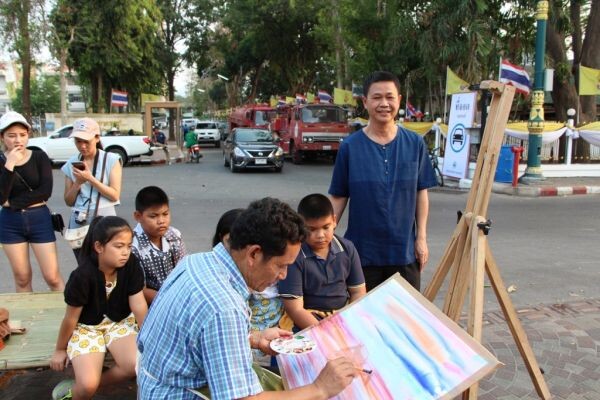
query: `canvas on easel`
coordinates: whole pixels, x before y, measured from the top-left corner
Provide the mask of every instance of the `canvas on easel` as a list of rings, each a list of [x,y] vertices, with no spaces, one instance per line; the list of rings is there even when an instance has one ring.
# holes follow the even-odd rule
[[[396,274],[362,298],[322,321],[316,326],[308,328],[296,335],[306,338],[315,344],[314,348],[300,354],[279,354],[277,358],[285,388],[294,388],[312,383],[328,360],[342,355],[351,359],[359,373],[350,386],[334,398],[339,400],[362,399],[451,399],[497,367],[499,363],[491,353],[446,316],[402,278]]]

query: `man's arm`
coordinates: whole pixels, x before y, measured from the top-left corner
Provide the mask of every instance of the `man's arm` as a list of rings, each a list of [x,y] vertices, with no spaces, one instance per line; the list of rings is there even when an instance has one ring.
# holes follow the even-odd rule
[[[284,308],[286,312],[294,322],[295,326],[301,329],[304,329],[310,326],[317,325],[318,321],[311,313],[304,308],[303,302],[303,298],[282,298],[283,302]]]
[[[338,224],[342,217],[344,211],[346,207],[348,201],[348,197],[342,197],[338,196],[330,195],[330,200],[333,206],[334,213],[336,217],[336,221]]]
[[[415,255],[418,262],[419,262],[421,271],[423,270],[428,260],[429,255],[426,237],[427,239],[427,224],[429,208],[428,192],[426,188],[417,192],[416,207],[416,216],[417,232],[415,244]]]
[[[366,295],[367,291],[366,290],[366,286],[367,285],[363,284],[362,285],[354,287],[349,287],[348,290],[350,297],[349,299],[350,303],[351,303],[357,300]]]
[[[305,386],[283,392],[275,391],[264,391],[256,395],[242,398],[238,400],[275,400],[284,398],[288,400],[326,400],[338,394],[349,385],[359,372],[357,367],[347,358],[339,358],[328,362],[313,383]]]

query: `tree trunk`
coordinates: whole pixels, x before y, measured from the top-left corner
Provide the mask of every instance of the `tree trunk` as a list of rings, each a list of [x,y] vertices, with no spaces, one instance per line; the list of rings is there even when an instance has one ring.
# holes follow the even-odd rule
[[[29,31],[29,16],[31,5],[29,0],[21,1],[21,11],[18,18],[19,24],[19,29],[20,43],[17,44],[17,52],[19,56],[22,68],[22,108],[24,117],[31,122],[31,94],[30,90],[31,84],[31,41]]]
[[[67,80],[65,74],[66,73],[68,50],[63,48],[59,50],[59,59],[60,67],[59,65],[60,83],[60,104],[61,126],[66,125],[67,109]]]
[[[176,71],[176,69],[170,69],[167,72],[167,77],[168,99],[170,101],[174,101],[175,97],[175,91],[174,82]],[[175,110],[169,108],[169,138],[168,140],[172,141],[176,141],[175,134],[175,129],[179,127],[174,126],[175,117],[174,114]]]
[[[569,66],[569,62],[566,56],[566,51],[563,34],[559,32],[554,24],[552,19],[549,19],[547,26],[547,34],[546,39],[547,53],[552,60],[555,71],[553,83],[553,90],[551,93],[556,117],[555,120],[560,121],[567,121],[567,116],[566,112],[568,108],[577,108],[577,94],[575,86],[571,82],[572,74]],[[566,139],[563,134],[560,140],[559,145],[559,149],[558,160],[565,160]],[[580,151],[586,151],[581,146]],[[578,159],[575,156],[574,160]]]
[[[253,83],[252,90],[250,96],[246,102],[251,103],[255,102],[257,91],[257,90],[260,80],[262,72],[262,62],[256,69],[255,78]]]
[[[581,52],[581,64],[591,68],[600,69],[600,51],[597,50],[600,48],[600,0],[592,0],[591,7],[584,41]],[[579,123],[591,122],[596,120],[597,113],[596,96],[580,96],[580,102],[581,106],[579,118]]]
[[[343,68],[342,55],[343,51],[343,47],[341,31],[341,27],[339,13],[339,7],[338,0],[332,0],[332,16],[334,27],[335,56],[336,62],[336,66],[337,88],[343,88],[343,75],[344,77]]]
[[[97,72],[97,97],[96,101],[98,109],[97,112],[99,113],[103,113],[105,112],[104,101],[103,103],[104,98],[103,91],[104,91],[103,82],[103,77],[101,72]]]

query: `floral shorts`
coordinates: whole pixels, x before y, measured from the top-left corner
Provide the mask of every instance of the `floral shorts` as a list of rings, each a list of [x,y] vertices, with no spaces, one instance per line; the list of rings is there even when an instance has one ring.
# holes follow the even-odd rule
[[[70,360],[82,354],[87,354],[100,352],[105,353],[107,349],[113,341],[137,333],[139,329],[132,312],[128,317],[118,322],[114,322],[106,317],[97,325],[89,325],[78,323],[69,341],[67,348],[67,353]]]

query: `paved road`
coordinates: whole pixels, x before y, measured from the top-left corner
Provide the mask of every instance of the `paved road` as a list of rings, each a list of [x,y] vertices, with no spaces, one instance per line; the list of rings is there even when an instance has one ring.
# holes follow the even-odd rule
[[[544,198],[525,198],[493,193],[488,216],[494,221],[489,240],[506,284],[515,285],[517,289],[512,295],[514,303],[519,306],[554,303],[600,297],[598,258],[600,252],[597,245],[600,234],[600,213],[594,211],[600,199],[598,195]],[[154,184],[163,187],[171,198],[173,225],[182,231],[189,250],[194,252],[207,250],[218,218],[225,210],[245,206],[254,199],[266,196],[273,196],[288,202],[294,207],[304,195],[314,192],[327,193],[332,166],[324,161],[299,166],[287,163],[282,173],[256,171],[233,174],[223,167],[220,149],[204,149],[205,155],[200,164],[177,164],[169,166],[134,166],[125,168],[122,198],[118,213],[132,222],[134,196],[141,187]],[[429,233],[431,260],[424,276],[424,283],[428,282],[454,228],[456,211],[464,208],[468,193],[453,190],[432,191]],[[50,208],[67,216],[69,211],[62,201],[63,177],[59,169],[54,170],[54,194],[49,202]],[[73,257],[65,242],[59,239],[58,244],[62,274],[66,277],[75,266]],[[5,256],[0,254],[0,292],[10,292],[14,290],[11,274]],[[34,290],[46,290],[38,270],[34,267]],[[496,308],[495,300],[488,295],[488,307]],[[346,221],[344,217],[337,232],[345,232]]]

